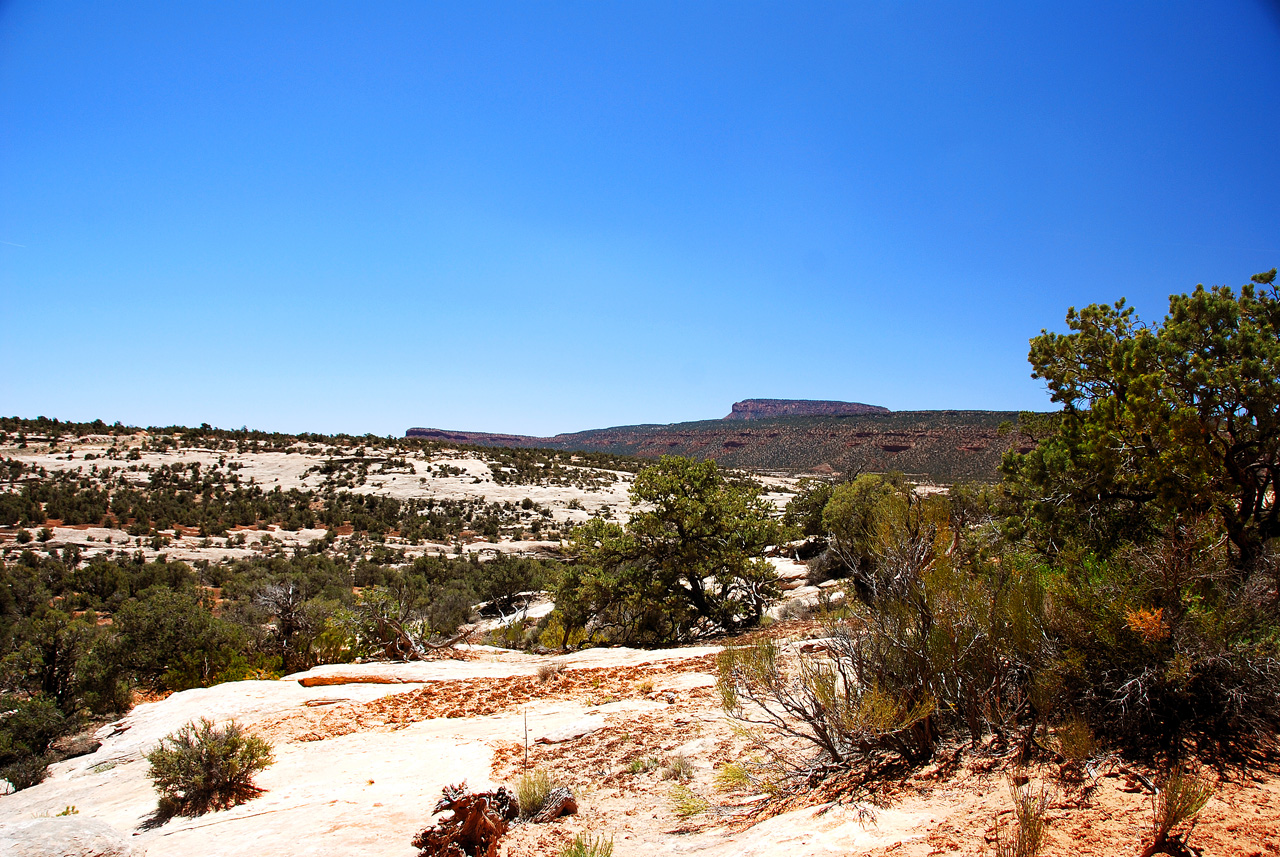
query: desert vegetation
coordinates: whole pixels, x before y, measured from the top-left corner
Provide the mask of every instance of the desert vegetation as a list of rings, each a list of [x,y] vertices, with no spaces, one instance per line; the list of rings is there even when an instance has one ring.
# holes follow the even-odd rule
[[[229,808],[257,796],[262,790],[253,783],[255,775],[273,763],[271,748],[262,738],[246,734],[234,720],[220,726],[202,718],[198,723],[189,723],[175,733],[166,737],[147,756],[150,777],[160,795],[157,811],[157,821],[178,815],[195,816],[216,810]]]
[[[872,800],[881,784],[947,758],[982,756],[1020,766],[1053,760],[1065,781],[1084,782],[1102,759],[1145,765],[1154,778],[1150,854],[1183,847],[1212,790],[1208,774],[1255,769],[1273,756],[1280,723],[1280,509],[1280,303],[1272,270],[1238,291],[1216,288],[1173,297],[1162,322],[1142,323],[1122,302],[1070,311],[1067,334],[1044,333],[1031,340],[1030,361],[1061,410],[1021,416],[997,480],[926,488],[899,474],[859,471],[799,481],[785,510],[768,501],[758,480],[709,461],[667,455],[654,462],[538,450],[484,450],[483,469],[436,440],[275,435],[173,427],[141,433],[119,426],[5,419],[0,430],[12,449],[44,449],[43,465],[17,455],[0,461],[0,521],[5,538],[0,576],[0,776],[21,788],[38,782],[60,735],[128,709],[139,692],[161,693],[363,658],[419,659],[488,616],[488,643],[543,652],[613,644],[657,646],[713,639],[726,644],[717,661],[717,696],[747,750],[715,775],[722,790],[788,799],[836,782],[847,800]],[[628,508],[614,515],[615,496],[588,515],[577,494],[554,509],[528,495],[394,496],[374,484],[383,478],[503,489],[627,490]],[[803,558],[822,603],[775,616],[817,615],[801,641],[765,627],[783,589],[766,552]],[[713,812],[683,755],[643,754],[624,766],[631,778],[661,769],[678,816]],[[1043,838],[1045,796],[1022,783],[1011,789],[1016,824],[998,834],[1001,853],[1034,854]],[[310,456],[298,487],[273,487],[245,474],[236,453],[254,449]],[[541,769],[527,773],[510,798],[515,816],[534,816],[554,784]],[[496,544],[551,535],[540,556],[463,554],[463,543]],[[53,470],[50,456],[75,456],[72,439],[93,434],[105,450],[83,467]],[[60,544],[55,531],[71,525],[105,529],[113,543]],[[216,545],[231,554],[186,562],[165,555],[181,543]],[[208,723],[170,740],[166,754],[215,742]],[[563,670],[547,665],[537,684],[555,688]],[[185,462],[176,451],[199,446],[204,458]],[[178,791],[174,812],[199,809]],[[573,846],[603,850],[603,838]]]
[[[567,639],[578,628],[621,642],[654,644],[681,641],[717,633],[731,633],[754,625],[780,592],[772,569],[759,559],[766,547],[777,542],[781,533],[755,485],[734,483],[711,461],[702,462],[666,456],[659,463],[640,472],[631,491],[633,505],[641,508],[625,526],[596,519],[578,528],[573,535],[575,566],[560,577],[553,620],[558,620]]]
[[[1064,411],[1028,420],[1027,432],[1042,437],[1035,449],[1006,456],[999,486],[954,487],[948,494],[923,496],[894,476],[862,475],[840,484],[804,484],[783,519],[821,544],[813,574],[844,580],[850,599],[825,620],[820,645],[785,648],[767,635],[727,647],[720,657],[718,685],[725,711],[742,725],[756,752],[725,775],[727,783],[790,794],[834,775],[869,800],[880,781],[933,760],[944,745],[1008,754],[1018,764],[1050,759],[1080,766],[1109,755],[1144,761],[1165,773],[1155,801],[1155,826],[1147,853],[1182,853],[1170,830],[1193,819],[1212,792],[1205,781],[1185,772],[1207,762],[1220,771],[1264,764],[1275,750],[1280,721],[1280,617],[1273,535],[1280,443],[1277,425],[1280,307],[1271,271],[1237,293],[1223,287],[1175,297],[1162,324],[1140,324],[1122,303],[1069,313],[1070,335],[1044,334],[1032,340],[1031,361]],[[1015,790],[1018,826],[1001,853],[1034,853],[1044,801]]]

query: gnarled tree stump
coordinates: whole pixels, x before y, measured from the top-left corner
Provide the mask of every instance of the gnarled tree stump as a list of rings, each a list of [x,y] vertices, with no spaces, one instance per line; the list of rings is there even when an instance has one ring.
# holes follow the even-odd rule
[[[442,798],[434,808],[435,813],[448,811],[452,814],[416,836],[411,844],[420,849],[419,857],[496,857],[498,842],[519,811],[518,800],[502,786],[492,792],[468,794],[465,783],[445,787]]]

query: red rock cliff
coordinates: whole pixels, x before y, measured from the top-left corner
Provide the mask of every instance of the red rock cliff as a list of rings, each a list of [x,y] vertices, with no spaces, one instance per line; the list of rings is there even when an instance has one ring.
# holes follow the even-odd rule
[[[889,409],[880,406],[851,402],[807,400],[749,399],[735,403],[732,407],[731,413],[724,418],[728,420],[740,420],[761,419],[785,416],[840,416],[882,413],[889,413]]]

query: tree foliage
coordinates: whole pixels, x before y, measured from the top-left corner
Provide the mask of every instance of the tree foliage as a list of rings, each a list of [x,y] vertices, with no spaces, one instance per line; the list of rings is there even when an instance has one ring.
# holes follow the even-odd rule
[[[1280,302],[1273,268],[1236,292],[1223,285],[1170,297],[1169,314],[1158,324],[1143,324],[1123,301],[1068,311],[1069,334],[1044,332],[1032,340],[1029,358],[1037,378],[1045,379],[1054,401],[1063,405],[1060,429],[1024,456],[1010,456],[1004,468],[1015,489],[1032,506],[1039,536],[1050,546],[1082,536],[1104,551],[1161,530],[1175,520],[1215,514],[1235,549],[1238,567],[1247,571],[1261,559],[1266,543],[1280,534],[1280,511],[1275,503],[1280,483]]]
[[[734,631],[756,624],[769,604],[779,596],[778,582],[771,566],[760,558],[766,546],[776,542],[781,530],[756,486],[732,481],[712,462],[676,457],[663,457],[659,463],[639,472],[631,491],[632,503],[640,509],[625,527],[596,519],[575,531],[574,542],[581,567],[561,580],[557,602],[566,631],[589,620],[623,640],[652,643]]]
[[[1192,751],[1219,759],[1248,759],[1259,748],[1273,744],[1280,724],[1280,577],[1272,543],[1280,532],[1276,502],[1280,476],[1280,302],[1273,269],[1238,291],[1219,286],[1170,297],[1169,314],[1159,324],[1143,324],[1122,301],[1067,313],[1068,334],[1043,333],[1031,341],[1030,362],[1063,410],[1039,421],[1043,434],[1035,450],[1005,459],[1006,489],[1013,506],[1007,532],[1045,564],[1045,577],[1055,608],[1047,627],[1054,654],[1040,681],[1039,709],[1083,715],[1100,734],[1133,753],[1169,757]]]

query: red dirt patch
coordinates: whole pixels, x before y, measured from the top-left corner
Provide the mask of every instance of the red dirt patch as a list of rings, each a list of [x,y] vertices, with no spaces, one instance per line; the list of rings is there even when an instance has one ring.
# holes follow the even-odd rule
[[[316,741],[371,729],[395,730],[427,719],[478,717],[509,711],[534,700],[547,698],[572,699],[591,705],[643,696],[651,691],[641,689],[648,677],[673,673],[714,670],[714,655],[700,658],[630,667],[573,669],[560,673],[545,681],[535,676],[520,675],[501,678],[480,678],[437,681],[416,690],[384,697],[368,703],[340,705],[321,711],[292,712],[259,727],[280,740]]]

